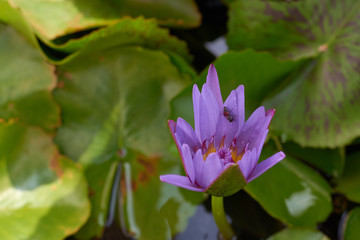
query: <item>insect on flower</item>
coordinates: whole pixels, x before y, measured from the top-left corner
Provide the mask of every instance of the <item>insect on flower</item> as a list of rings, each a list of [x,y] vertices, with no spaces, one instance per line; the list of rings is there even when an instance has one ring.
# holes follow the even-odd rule
[[[266,111],[262,106],[255,110],[246,122],[245,119],[244,96],[244,86],[241,85],[234,89],[223,103],[217,74],[214,66],[210,65],[206,81],[200,93],[197,85],[193,85],[193,100],[195,129],[182,118],[178,118],[176,122],[170,119],[168,123],[172,135],[175,141],[182,160],[186,176],[174,175],[161,175],[160,180],[189,190],[208,193],[214,196],[223,197],[232,195],[280,161],[286,156],[283,152],[279,152],[259,163],[258,162],[268,131],[268,127],[276,110],[272,109]]]
[[[231,111],[226,107],[224,107],[223,110],[223,115],[229,122],[233,122],[234,120],[235,115],[231,114]]]

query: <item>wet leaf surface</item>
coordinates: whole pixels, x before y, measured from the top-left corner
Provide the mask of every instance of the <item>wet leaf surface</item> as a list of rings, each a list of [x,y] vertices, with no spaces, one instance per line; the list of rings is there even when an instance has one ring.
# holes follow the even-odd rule
[[[360,177],[359,173],[360,169],[360,153],[358,152],[347,155],[346,159],[344,172],[340,179],[339,179],[335,188],[337,191],[343,194],[349,199],[355,202],[360,203]]]
[[[286,152],[291,155],[306,162],[327,174],[336,178],[340,177],[342,174],[344,169],[345,159],[344,154],[340,148],[336,149],[330,149],[308,148],[303,148],[296,144],[292,142],[288,142],[282,145]]]
[[[353,240],[358,239],[360,232],[359,226],[360,224],[360,207],[357,207],[355,208],[349,212],[348,216],[347,216],[343,226],[342,227],[342,238],[345,240]]]
[[[78,231],[88,218],[90,210],[90,206],[87,196],[86,180],[79,166],[59,154],[49,135],[37,128],[27,127],[19,123],[1,123],[0,128],[0,144],[1,148],[0,165],[0,209],[0,222],[2,227],[0,231],[0,238],[9,240],[28,239],[62,239]]]
[[[80,55],[58,68],[59,80],[59,85],[55,95],[63,110],[63,125],[59,128],[56,140],[63,152],[83,165],[86,175],[89,180],[93,210],[90,219],[77,236],[84,239],[94,236],[100,236],[108,216],[107,212],[114,178],[114,164],[121,162],[125,174],[130,174],[135,178],[129,183],[131,187],[126,196],[134,196],[130,199],[126,198],[127,209],[135,208],[134,216],[126,210],[126,218],[129,222],[128,230],[137,236],[160,237],[165,237],[173,235],[182,229],[187,219],[191,214],[191,204],[176,198],[167,203],[168,197],[161,197],[162,188],[169,188],[159,180],[159,173],[167,161],[160,156],[167,153],[171,135],[166,124],[170,109],[169,102],[172,97],[183,88],[188,76],[179,72],[168,56],[161,52],[136,47],[115,48],[92,55]],[[180,196],[177,188],[170,188],[164,195],[173,194]],[[163,204],[165,209],[171,209],[164,215],[161,211]],[[180,157],[176,162],[177,167],[181,166]],[[183,210],[186,205],[190,214]],[[152,231],[156,228],[160,229],[156,233]],[[150,225],[147,219],[152,219]],[[166,218],[170,223],[169,229]]]
[[[115,23],[108,26],[97,29],[76,38],[64,37],[64,39],[57,39],[57,41],[49,41],[45,39],[42,39],[49,47],[67,54],[71,54],[80,51],[89,54],[113,47],[120,46],[142,46],[147,48],[165,51],[172,51],[190,62],[191,58],[186,47],[186,43],[169,34],[169,30],[159,27],[154,19],[145,19],[142,17],[135,18],[125,17]],[[67,56],[66,58],[59,61],[53,59],[57,64],[61,64],[67,61],[74,56]]]
[[[48,64],[42,55],[36,48],[32,46],[20,35],[14,29],[0,25],[0,64],[1,68],[0,75],[0,117],[2,121],[16,118],[32,126],[38,126],[50,131],[60,124],[59,114],[59,109],[52,97],[52,91],[55,87],[56,83],[56,77],[54,74],[54,67]],[[18,70],[21,65],[21,71]]]
[[[245,85],[245,108],[247,116],[249,116],[269,94],[269,90],[274,88],[285,78],[289,75],[291,71],[297,68],[301,62],[289,61],[280,61],[275,59],[274,57],[267,53],[258,53],[251,50],[247,50],[239,52],[228,52],[218,58],[214,63],[217,70],[223,98],[227,97],[233,89],[240,85]],[[172,105],[173,108],[172,119],[176,119],[179,115],[191,124],[193,123],[192,98],[192,86],[189,86],[173,100]],[[197,79],[196,83],[200,89],[206,79],[208,68],[206,68]]]
[[[30,24],[36,33],[50,40],[74,32],[115,23],[124,16],[128,16],[137,17],[141,15],[147,18],[155,18],[159,23],[170,26],[181,27],[194,27],[200,24],[200,16],[197,10],[196,6],[192,0],[180,1],[178,0],[169,2],[153,0],[144,2],[142,1],[130,1],[130,0],[114,2],[115,1],[90,1],[82,0],[78,1],[72,0],[48,1],[9,0],[10,5],[17,9],[28,23]]]
[[[159,176],[163,173],[182,174],[182,165],[179,159],[169,161],[169,160],[153,158],[146,158],[142,156],[133,156],[137,159],[132,159],[124,164],[124,174],[121,185],[122,187],[121,208],[125,221],[123,224],[126,226],[128,233],[138,239],[147,239],[151,240],[162,239],[168,239],[183,231],[187,227],[189,218],[194,215],[197,206],[204,198],[204,194],[181,189],[172,185],[163,183],[159,181]]]
[[[305,240],[303,239],[310,240],[330,240],[327,236],[322,233],[318,231],[307,229],[286,229],[274,235],[267,239],[268,240],[286,240],[290,239],[295,240]]]
[[[231,3],[228,42],[231,49],[240,49],[251,47],[260,50],[267,50],[281,58],[293,59],[310,58],[300,71],[293,73],[277,90],[272,92],[273,96],[264,102],[266,106],[275,108],[278,112],[277,117],[272,123],[273,128],[287,138],[292,140],[303,146],[318,147],[329,147],[333,148],[347,144],[360,135],[360,113],[359,94],[360,52],[358,47],[359,25],[360,7],[359,2],[351,0],[343,1],[301,1],[288,3],[257,1],[239,1]]]
[[[245,187],[245,191],[253,197],[269,214],[285,223],[289,226],[304,227],[315,227],[317,223],[325,220],[332,211],[331,188],[329,184],[314,170],[297,160],[287,154],[286,158]],[[271,147],[265,145],[260,158],[265,160],[266,156],[270,156],[277,151]]]

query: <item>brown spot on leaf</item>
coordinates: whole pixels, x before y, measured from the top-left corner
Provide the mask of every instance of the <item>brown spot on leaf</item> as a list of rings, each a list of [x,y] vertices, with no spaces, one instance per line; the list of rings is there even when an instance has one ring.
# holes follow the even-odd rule
[[[346,56],[349,62],[353,68],[356,72],[360,72],[360,58],[357,57],[352,55],[349,53],[347,53]]]
[[[65,72],[64,74],[63,72],[63,77],[70,80],[73,78],[72,74],[69,72]]]
[[[57,85],[57,88],[64,88],[65,84],[64,85],[64,81],[59,81]]]
[[[69,29],[70,28],[74,28],[74,26],[76,26],[80,25],[80,21],[82,20],[83,16],[80,12],[79,14],[78,14],[72,19],[68,22]]]
[[[298,8],[294,7],[290,7],[289,9],[288,7],[289,16],[286,20],[297,22],[299,22],[306,23],[307,21],[305,17],[303,15],[299,10]]]
[[[326,133],[329,129],[329,120],[327,116],[326,115],[324,123],[324,126]]]
[[[317,50],[319,51],[317,52],[323,52],[327,51],[328,47],[328,45],[327,44],[323,44],[319,46]]]
[[[88,195],[89,197],[93,197],[95,195],[95,191],[91,188],[89,187],[88,191]]]
[[[50,161],[50,168],[56,173],[57,177],[62,177],[63,173],[64,173],[59,160],[60,156],[59,152],[58,154],[57,152],[52,158]]]
[[[183,25],[184,23],[183,19],[180,19],[176,21],[176,24],[179,25]]]
[[[272,16],[272,21],[275,22],[279,21],[280,20],[284,19],[285,16],[284,15],[281,11],[278,11],[272,8],[271,7],[269,3],[267,2],[266,1],[266,5],[264,13],[267,15],[268,15]]]
[[[14,103],[13,102],[9,102],[8,105],[8,110],[13,110],[14,108]]]
[[[158,163],[159,159],[158,157],[151,157],[147,158],[145,157],[140,155],[137,159],[136,161],[142,165],[144,169],[143,170],[139,172],[138,177],[139,183],[143,184],[149,182],[156,173]]]
[[[336,134],[341,135],[342,131],[341,129],[341,125],[338,123],[336,123],[335,128]]]
[[[311,133],[314,127],[315,126],[307,126],[305,127],[305,131],[306,139],[309,140],[310,140],[311,136]]]
[[[127,191],[128,191],[126,187],[126,183],[124,178],[122,178],[120,182],[120,187],[121,195],[124,196],[126,195]],[[136,191],[137,187],[137,183],[133,180],[132,179],[130,184],[131,188],[132,191]]]

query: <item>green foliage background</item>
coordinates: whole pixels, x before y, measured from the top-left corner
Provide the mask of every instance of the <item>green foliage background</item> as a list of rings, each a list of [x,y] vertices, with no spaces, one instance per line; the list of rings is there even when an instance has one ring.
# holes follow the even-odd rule
[[[167,127],[167,119],[181,117],[192,123],[191,91],[193,83],[201,85],[205,80],[207,68],[197,73],[188,43],[171,34],[169,30],[202,27],[201,12],[193,0],[124,0],[120,1],[78,0],[0,0],[0,239],[101,239],[108,226],[109,219],[115,218],[115,223],[124,233],[137,239],[168,239],[184,232],[190,219],[207,196],[159,182],[159,175],[166,173],[183,174],[181,162]],[[277,110],[270,127],[270,134],[261,156],[261,160],[281,149],[287,154],[287,158],[244,188],[246,193],[259,204],[258,209],[248,213],[251,220],[266,213],[278,226],[264,232],[255,230],[247,225],[239,227],[238,231],[247,231],[259,238],[278,239],[321,239],[336,238],[321,227],[333,217],[344,218],[337,226],[340,237],[346,240],[356,239],[360,234],[360,151],[359,146],[360,124],[360,3],[356,0],[338,0],[260,1],[233,0],[223,2],[228,8],[228,16],[226,37],[229,50],[213,61],[218,71],[223,97],[240,84],[245,85],[246,109],[247,116],[260,105]],[[229,203],[227,209],[239,209],[246,212],[247,205]],[[231,216],[235,227],[242,216]],[[259,220],[252,226],[268,224]],[[339,199],[346,203],[338,204]]]

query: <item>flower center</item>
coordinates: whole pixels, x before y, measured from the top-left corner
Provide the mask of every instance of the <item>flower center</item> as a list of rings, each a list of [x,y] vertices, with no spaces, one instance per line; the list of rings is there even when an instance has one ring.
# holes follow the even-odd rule
[[[226,164],[234,162],[232,158],[232,154],[230,153],[233,151],[227,148],[221,147],[217,152],[218,155],[220,159],[224,161],[224,164]]]
[[[218,157],[222,160],[223,160],[224,165],[228,164],[229,163],[235,163],[241,160],[242,156],[243,156],[245,151],[244,150],[241,154],[237,154],[237,149],[234,140],[232,143],[230,148],[225,146],[224,145],[222,141],[222,144],[218,147],[220,148],[215,148],[214,145],[214,140],[212,137],[209,144],[206,148],[205,142],[203,143],[202,150],[203,158],[205,162],[209,154],[213,153],[217,153]]]

